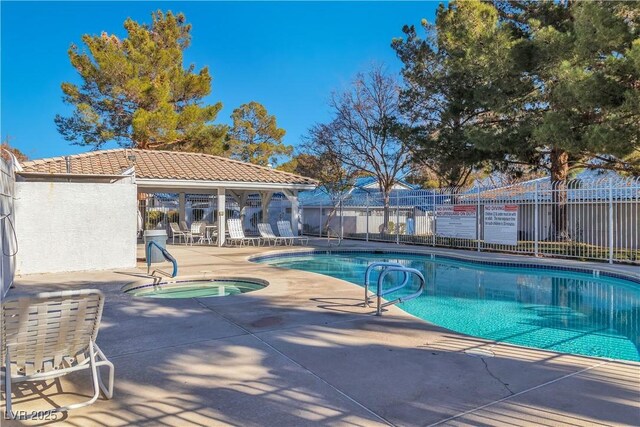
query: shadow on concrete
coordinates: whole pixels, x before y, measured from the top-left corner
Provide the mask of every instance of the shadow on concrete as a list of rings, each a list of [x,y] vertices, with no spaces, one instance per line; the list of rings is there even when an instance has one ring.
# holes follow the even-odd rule
[[[476,425],[517,424],[634,424],[638,422],[639,371],[637,363],[610,362],[594,368],[603,361],[503,345],[460,335],[394,311],[377,318],[355,296],[334,297],[293,295],[289,298],[244,294],[220,305],[211,299],[160,300],[129,297],[120,293],[120,287],[127,282],[74,282],[35,284],[28,290],[97,286],[108,296],[98,343],[116,367],[116,387],[113,401],[101,399],[92,406],[69,413],[63,422],[73,426],[108,425],[186,425],[207,426],[219,424],[296,426],[317,424],[368,425],[389,423],[408,426],[433,424],[493,402],[510,398],[458,419]],[[16,389],[15,409],[65,404],[91,395],[88,379],[80,374],[72,374],[56,382]],[[473,357],[464,352],[473,349],[489,349],[494,357]]]

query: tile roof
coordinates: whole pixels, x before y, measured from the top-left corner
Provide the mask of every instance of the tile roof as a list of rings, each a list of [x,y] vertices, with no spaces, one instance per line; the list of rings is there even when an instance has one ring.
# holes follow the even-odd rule
[[[95,151],[69,156],[70,168],[70,173],[74,174],[119,175],[131,166],[129,156],[135,156],[135,173],[137,178],[148,179],[223,181],[228,182],[249,182],[283,184],[316,185],[316,180],[273,169],[222,157],[205,154],[154,150],[126,149],[109,150]],[[21,165],[24,172],[34,173],[67,174],[66,158],[62,157],[49,158],[23,162]]]

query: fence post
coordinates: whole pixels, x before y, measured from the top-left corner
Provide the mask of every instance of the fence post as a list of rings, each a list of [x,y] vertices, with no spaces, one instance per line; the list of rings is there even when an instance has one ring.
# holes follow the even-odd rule
[[[478,185],[477,190],[477,203],[476,207],[477,211],[476,217],[477,217],[477,247],[477,251],[480,252],[481,250],[480,235],[481,229],[480,220],[481,222],[480,215],[480,188]]]
[[[319,236],[321,239],[322,235],[322,231],[323,217],[323,208],[322,204],[320,204],[319,209]]]
[[[340,201],[339,209],[340,213],[340,240],[341,242],[344,238],[344,225],[343,220],[344,222],[343,211],[343,199],[341,196]]]
[[[369,195],[367,192],[366,197],[366,240],[368,243],[369,239]]]
[[[534,203],[534,254],[537,258],[539,255],[539,182],[537,181],[535,182]]]
[[[609,236],[608,234],[609,252],[609,263],[613,263],[614,253],[614,228],[613,211],[614,213],[613,204],[613,180],[610,176],[609,181],[609,204],[608,208],[609,214],[608,228]]]
[[[431,226],[431,233],[432,247],[435,247],[436,243],[436,191],[434,188],[432,191],[432,205]]]
[[[396,193],[396,244],[399,244],[399,237],[400,221],[400,217],[399,206],[400,208],[399,201],[399,193]]]

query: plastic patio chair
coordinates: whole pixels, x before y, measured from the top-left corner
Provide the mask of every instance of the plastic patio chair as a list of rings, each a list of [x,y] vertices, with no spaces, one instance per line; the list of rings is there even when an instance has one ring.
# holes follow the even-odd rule
[[[2,314],[0,318],[4,384],[6,403],[6,416],[13,418],[11,394],[12,383],[31,381],[41,381],[61,376],[73,372],[86,369],[90,370],[95,395],[87,401],[56,408],[52,411],[63,412],[89,405],[96,402],[101,390],[107,399],[113,397],[114,367],[97,345],[96,341],[104,304],[104,295],[98,290],[86,289],[39,293],[33,296],[23,296],[7,297],[2,304]],[[108,384],[103,384],[99,368],[103,366],[107,366],[109,371]],[[39,411],[28,411],[30,415]]]
[[[245,243],[255,245],[256,243],[260,246],[262,239],[261,237],[246,237],[244,233],[241,220],[237,218],[234,219],[228,219],[227,223],[229,235],[229,239],[230,244],[239,243],[242,247]]]
[[[198,243],[203,243],[206,238],[205,234],[205,230],[206,223],[200,221],[196,221],[191,224],[191,228],[188,236],[192,245],[193,245],[194,239],[198,237]]]
[[[263,240],[270,243],[273,242],[275,246],[281,242],[285,244],[287,242],[285,238],[275,235],[270,223],[258,223],[258,230]]]
[[[179,240],[179,244],[183,238],[184,239],[186,244],[187,238],[187,234],[185,231],[181,230],[179,224],[174,222],[170,222],[170,227],[172,235],[172,244],[175,244],[175,237],[177,236]]]
[[[277,222],[277,226],[280,236],[291,241],[292,246],[297,240],[302,244],[308,244],[309,238],[305,236],[298,236],[294,235],[291,226],[291,222],[282,220]]]

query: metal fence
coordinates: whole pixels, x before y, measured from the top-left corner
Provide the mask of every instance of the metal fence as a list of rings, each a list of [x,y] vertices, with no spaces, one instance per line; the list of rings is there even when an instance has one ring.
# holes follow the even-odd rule
[[[15,267],[15,257],[17,250],[17,242],[15,234],[14,199],[14,191],[15,177],[12,164],[4,159],[0,157],[0,298],[2,298],[13,282]]]
[[[334,235],[346,238],[476,250],[577,258],[615,262],[640,263],[640,178],[609,178],[552,183],[546,178],[508,186],[493,188],[418,190],[395,190],[391,192],[387,209],[381,192],[352,191],[348,196],[334,198],[333,203],[329,197],[301,198],[303,230],[304,234],[320,236]]]
[[[141,230],[154,229],[165,229],[170,232],[169,222],[179,222],[179,194],[141,194],[139,202],[139,225]],[[263,205],[259,194],[251,195],[247,198],[243,207],[233,198],[227,194],[225,198],[225,218],[242,218],[244,230],[247,235],[258,235],[257,223],[263,222]],[[204,194],[185,194],[185,220],[189,226],[196,221],[202,221],[213,224],[217,221],[217,196]],[[291,203],[283,194],[274,194],[267,205],[266,220],[275,230],[277,221],[283,219],[289,220],[291,216]]]

